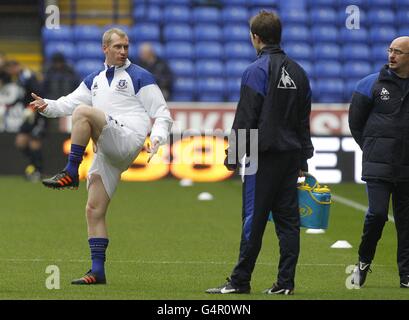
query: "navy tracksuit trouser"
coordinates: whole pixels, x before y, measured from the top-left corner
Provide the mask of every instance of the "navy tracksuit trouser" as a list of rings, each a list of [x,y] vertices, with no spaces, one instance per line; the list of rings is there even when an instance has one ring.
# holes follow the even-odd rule
[[[277,235],[279,240],[280,254],[277,283],[282,287],[290,289],[294,288],[294,280],[300,245],[300,221],[297,192],[297,182],[300,165],[300,155],[298,151],[276,153],[270,152],[258,153],[258,171],[255,175],[246,176],[243,184],[242,229],[239,260],[231,275],[232,286],[240,288],[249,288],[251,277],[262,243],[262,239],[270,211],[272,211]]]
[[[401,277],[409,275],[409,182],[402,182],[394,183],[377,180],[368,180],[367,184],[368,204],[369,208],[366,214],[361,242],[359,249],[359,260],[366,263],[371,263],[375,255],[376,247],[378,242],[381,237],[384,226],[388,218],[389,205],[391,194],[392,198],[393,211],[398,240],[397,259],[400,278]]]

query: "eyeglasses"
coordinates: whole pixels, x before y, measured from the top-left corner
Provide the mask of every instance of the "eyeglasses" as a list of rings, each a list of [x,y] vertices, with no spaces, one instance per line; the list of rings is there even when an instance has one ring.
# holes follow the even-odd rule
[[[387,51],[389,54],[396,53],[394,54],[398,56],[404,54],[409,54],[409,52],[404,52],[398,49],[390,48],[388,48]]]

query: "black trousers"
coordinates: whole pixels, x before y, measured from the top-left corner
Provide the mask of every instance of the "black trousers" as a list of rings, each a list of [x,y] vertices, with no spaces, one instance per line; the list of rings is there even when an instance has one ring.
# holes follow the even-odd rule
[[[366,263],[371,263],[375,255],[376,247],[378,242],[381,237],[385,223],[388,219],[388,214],[390,198],[392,194],[393,211],[397,233],[398,242],[397,255],[397,260],[400,277],[409,275],[409,182],[404,182],[394,183],[377,180],[371,180],[367,182],[367,190],[369,207],[365,219],[362,238],[359,248],[359,260]]]
[[[293,289],[297,261],[299,256],[300,222],[297,192],[297,181],[300,164],[300,157],[299,152],[292,152],[274,153],[268,152],[259,154],[258,163],[258,172],[254,175],[246,176],[243,185],[242,224],[242,231],[239,258],[230,278],[234,287],[249,288],[252,273],[262,244],[262,239],[270,211],[272,211],[277,235],[279,240],[280,254],[277,283],[283,287]]]

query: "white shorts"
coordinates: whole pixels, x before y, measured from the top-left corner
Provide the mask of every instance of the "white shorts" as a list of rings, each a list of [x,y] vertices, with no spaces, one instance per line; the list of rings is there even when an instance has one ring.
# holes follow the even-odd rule
[[[111,117],[107,115],[106,117],[107,125],[105,125],[98,139],[97,146],[97,151],[94,157],[93,162],[88,172],[87,187],[88,190],[91,174],[97,174],[101,176],[104,187],[109,197],[112,198],[120,179],[121,173],[127,170],[142,149],[146,138],[146,132],[139,133],[131,130],[121,124]]]

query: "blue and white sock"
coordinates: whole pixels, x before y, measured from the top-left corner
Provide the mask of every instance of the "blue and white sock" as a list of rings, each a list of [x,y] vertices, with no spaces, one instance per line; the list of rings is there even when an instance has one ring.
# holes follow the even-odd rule
[[[105,276],[105,271],[104,266],[106,258],[106,250],[108,246],[109,240],[105,238],[90,238],[89,241],[88,239],[91,252],[92,266],[91,270],[93,274],[94,273],[98,276],[104,278]]]

